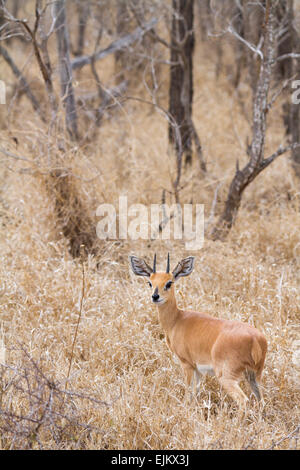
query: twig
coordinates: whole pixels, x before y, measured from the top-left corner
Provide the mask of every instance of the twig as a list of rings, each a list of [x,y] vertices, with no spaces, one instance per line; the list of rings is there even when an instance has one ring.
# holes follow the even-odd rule
[[[0,148],[0,152],[7,156],[12,158],[16,160],[19,160],[27,162],[31,164],[35,164],[34,163],[33,161],[28,159],[24,157],[18,156],[12,153],[7,151],[1,147]]]
[[[154,27],[157,22],[157,19],[153,18],[149,23],[145,24],[141,27],[136,28],[132,33],[127,35],[112,42],[108,47],[93,54],[89,56],[83,56],[75,58],[71,63],[72,70],[83,67],[84,65],[91,64],[92,61],[96,61],[105,58],[108,54],[114,53],[127,47],[137,40],[142,38],[145,33],[150,29]]]
[[[166,191],[167,190],[163,189],[162,196],[162,200],[161,205],[163,213],[163,220],[160,222],[158,231],[161,232],[162,232],[165,227],[170,220],[175,217],[175,213],[171,214],[168,216],[166,212],[166,208],[165,206],[166,202],[165,197]],[[155,235],[154,240],[156,237]]]
[[[19,81],[22,87],[22,91],[26,94],[32,105],[34,110],[38,113],[43,122],[46,122],[46,118],[42,112],[39,103],[37,99],[33,93],[26,79],[13,60],[6,49],[0,45],[0,53],[4,59],[10,67],[12,71]]]
[[[221,188],[222,184],[222,182],[219,182],[215,190],[214,195],[209,217],[205,225],[205,233],[211,224],[214,218],[215,212],[215,206],[216,206],[219,189]]]
[[[191,117],[190,122],[191,132],[194,140],[196,151],[197,156],[199,160],[201,172],[205,173],[207,172],[206,164],[203,155],[201,143],[197,132],[194,124],[192,119]]]
[[[279,444],[285,440],[293,438],[295,434],[295,438],[297,441],[297,437],[300,429],[300,425],[298,425],[293,431],[286,436],[285,436],[276,442],[273,441],[273,445],[266,450],[274,450],[274,447],[278,446]]]
[[[296,59],[300,59],[300,54],[298,53],[286,53],[288,54],[284,54],[280,56],[275,59],[275,62],[277,62],[288,59],[289,58]]]
[[[65,390],[64,390],[66,393],[69,378],[74,354],[74,349],[77,337],[79,326],[82,315],[82,309],[85,292],[85,277],[84,264],[84,260],[83,255],[82,257],[84,245],[80,245],[81,252],[81,256],[82,276],[82,287],[80,305],[78,318],[74,336],[71,353],[68,371],[65,386]]]
[[[283,84],[280,87],[274,94],[271,99],[267,106],[266,112],[268,112],[282,92],[287,88],[288,84],[296,78],[297,74],[294,74],[293,76],[288,79],[284,80]]]
[[[233,35],[244,44],[252,51],[259,56],[262,61],[264,59],[262,51],[259,48],[247,41],[234,30],[231,25],[227,28],[226,32],[227,32]]]
[[[148,35],[166,47],[170,49],[176,49],[179,53],[182,49],[178,45],[174,46],[174,45],[169,43],[164,39],[160,36],[158,34],[154,28],[151,28],[146,34]],[[136,13],[136,9],[130,4],[129,3],[129,7],[135,18],[139,26],[141,27],[143,26],[138,14]]]
[[[30,28],[26,19],[22,20],[15,18],[3,7],[2,8],[5,14],[4,18],[11,22],[21,25],[28,34],[30,38],[32,43],[35,56],[41,73],[43,77],[48,95],[52,113],[52,118],[51,122],[55,122],[54,121],[57,115],[58,105],[57,103],[51,76],[51,72],[48,67],[49,64],[45,64],[41,54],[41,52],[45,51],[45,47],[43,46],[41,51],[37,39],[36,35],[39,27],[41,17],[45,10],[45,9],[41,12],[40,12],[36,4],[35,15],[36,13],[35,22],[33,29]],[[49,37],[50,32],[49,30],[48,37]],[[43,37],[43,42],[45,39]]]
[[[164,116],[171,127],[173,128],[175,136],[176,143],[178,148],[176,153],[177,165],[177,173],[175,181],[172,182],[173,187],[174,191],[175,201],[179,205],[179,190],[180,192],[179,185],[181,176],[182,164],[182,157],[183,153],[182,142],[179,126],[174,118],[171,113],[155,102],[146,100],[138,97],[126,96],[125,99],[129,100],[133,100],[145,103],[150,105],[156,108],[158,112]]]
[[[270,157],[266,158],[261,162],[260,166],[260,170],[259,172],[265,168],[270,164],[279,156],[287,152],[296,148],[300,147],[300,143],[298,142],[291,144],[288,146],[281,148],[283,147],[279,147],[277,151],[273,153]]]

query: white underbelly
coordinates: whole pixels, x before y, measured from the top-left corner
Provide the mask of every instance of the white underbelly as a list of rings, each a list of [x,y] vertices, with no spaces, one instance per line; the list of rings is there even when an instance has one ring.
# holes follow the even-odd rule
[[[210,365],[208,365],[196,364],[197,372],[201,374],[204,374],[215,375],[215,373],[213,367]]]

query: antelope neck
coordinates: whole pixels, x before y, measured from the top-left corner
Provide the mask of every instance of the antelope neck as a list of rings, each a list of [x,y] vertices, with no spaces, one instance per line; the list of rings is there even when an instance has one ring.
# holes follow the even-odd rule
[[[167,332],[171,330],[180,314],[180,310],[177,306],[176,300],[175,296],[165,303],[161,304],[162,305],[158,304],[157,306],[159,317],[160,322],[163,329]]]

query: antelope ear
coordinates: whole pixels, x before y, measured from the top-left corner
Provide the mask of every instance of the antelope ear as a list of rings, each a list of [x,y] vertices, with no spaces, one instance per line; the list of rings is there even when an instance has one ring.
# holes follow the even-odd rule
[[[174,280],[177,280],[178,278],[190,275],[193,270],[194,266],[194,262],[195,258],[191,256],[180,261],[175,268],[172,273],[174,277]]]
[[[132,269],[135,275],[144,276],[150,277],[153,271],[151,267],[142,259],[134,256],[129,256],[130,261]]]

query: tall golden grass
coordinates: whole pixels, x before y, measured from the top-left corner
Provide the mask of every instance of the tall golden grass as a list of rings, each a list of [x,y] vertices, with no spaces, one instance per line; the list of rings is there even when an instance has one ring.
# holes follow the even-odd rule
[[[182,241],[99,241],[97,257],[90,256],[84,261],[85,287],[82,299],[82,268],[80,260],[72,258],[55,211],[55,194],[49,190],[48,177],[50,169],[45,148],[58,158],[60,135],[48,135],[24,96],[19,103],[1,108],[1,146],[11,153],[26,158],[29,162],[1,154],[1,232],[0,358],[3,365],[0,386],[1,409],[12,415],[1,415],[1,448],[176,449],[298,449],[300,397],[299,390],[300,249],[299,182],[295,177],[287,155],[281,157],[256,179],[246,191],[235,225],[225,242],[213,242],[206,238],[203,248],[195,253],[187,253]],[[163,268],[168,250],[173,264],[188,254],[196,255],[195,271],[189,278],[181,280],[177,287],[178,303],[185,307],[205,311],[217,317],[246,321],[263,331],[267,338],[269,346],[262,386],[265,404],[259,407],[252,396],[248,414],[241,415],[213,377],[204,378],[200,394],[190,402],[185,397],[185,386],[182,371],[167,347],[145,282],[129,273],[128,255],[132,253],[152,259],[155,250]],[[53,164],[70,171],[74,191],[90,220],[97,222],[95,212],[98,205],[106,201],[118,207],[119,195],[127,195],[129,203],[161,203],[162,189],[171,190],[175,171],[175,161],[167,150],[167,122],[154,109],[140,102],[129,101],[120,105],[103,124],[92,142],[75,146],[67,143],[65,153]],[[221,183],[214,215],[220,214],[238,157],[240,164],[246,163],[245,142],[252,132],[225,73],[215,80],[215,62],[207,55],[206,46],[197,48],[195,55],[194,121],[200,137],[208,167],[208,176],[201,176],[197,160],[182,177],[181,202],[204,203],[208,219],[217,184]],[[280,100],[270,113],[266,150],[269,155],[284,141]],[[162,64],[159,102],[167,107],[168,70]],[[86,71],[77,77],[76,94],[92,87],[92,76]],[[30,422],[30,393],[39,392],[39,400],[35,402],[35,423]],[[247,110],[251,110],[251,95],[247,85],[240,89]],[[113,70],[113,57],[97,64],[99,72]],[[71,393],[63,400],[70,359],[72,361],[67,390]],[[39,71],[32,62],[30,73],[38,82]],[[8,82],[13,81],[9,69],[2,63]],[[27,419],[25,431],[19,427],[23,417]],[[130,93],[144,93],[142,84]],[[42,406],[51,402],[53,415],[48,405],[47,413]],[[72,347],[77,326],[78,330],[73,353]],[[54,389],[57,399],[49,399]],[[41,82],[41,99],[45,99]]]

